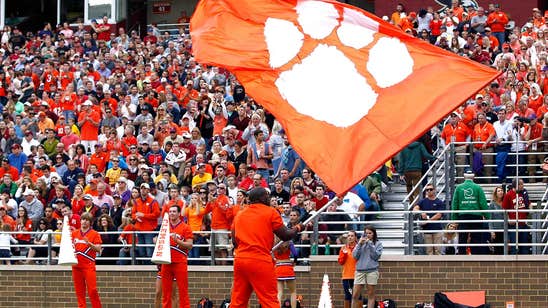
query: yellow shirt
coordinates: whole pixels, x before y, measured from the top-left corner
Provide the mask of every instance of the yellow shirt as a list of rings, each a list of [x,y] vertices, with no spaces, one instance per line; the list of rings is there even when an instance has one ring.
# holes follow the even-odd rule
[[[208,173],[204,173],[203,177],[198,174],[193,177],[192,182],[192,187],[194,187],[197,185],[204,184],[208,181],[212,180],[212,175]]]

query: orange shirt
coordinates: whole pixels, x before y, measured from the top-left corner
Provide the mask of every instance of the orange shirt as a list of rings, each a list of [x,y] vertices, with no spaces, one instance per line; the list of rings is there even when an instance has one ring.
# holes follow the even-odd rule
[[[186,207],[184,212],[183,214],[188,220],[188,224],[190,227],[192,231],[200,231],[202,230],[203,218],[206,213],[206,209],[205,207],[201,207],[197,214],[196,209],[192,209],[188,207]]]
[[[96,152],[91,155],[89,161],[89,165],[96,165],[99,172],[103,172],[109,159],[109,154],[105,152],[101,151],[102,152]]]
[[[491,136],[496,134],[495,130],[492,124],[488,122],[486,122],[483,126],[479,124],[479,123],[474,126],[474,129],[472,133],[472,138],[474,142],[485,142]],[[481,148],[483,144],[474,144],[475,148],[479,149]],[[491,142],[488,146],[488,147],[493,146]]]
[[[340,250],[338,258],[338,263],[343,266],[342,275],[342,279],[354,279],[354,275],[356,266],[356,260],[353,256],[352,253],[355,246],[349,246],[348,244],[343,247]]]
[[[101,238],[98,232],[90,228],[88,231],[84,232],[80,229],[76,230],[72,232],[72,237],[76,254],[79,263],[75,266],[82,267],[95,267],[96,250],[91,249],[89,245],[85,243],[84,238],[87,238],[89,242],[96,245],[98,244],[102,244]]]
[[[175,243],[172,237],[170,237],[171,263],[183,263],[187,261],[188,250],[183,248]],[[192,239],[193,237],[192,231],[190,227],[181,220],[178,224],[174,225],[170,224],[170,234],[177,234],[180,240]]]
[[[72,72],[61,72],[59,76],[60,80],[61,89],[64,90],[66,89],[67,85],[68,85],[73,82],[74,78],[74,76]]]
[[[543,118],[545,113],[548,112],[548,105],[543,104],[538,108],[536,113],[537,117],[537,119],[541,119]]]
[[[448,144],[452,141],[459,142],[465,142],[470,133],[469,134],[469,129],[462,122],[458,122],[456,126],[450,125],[452,124],[447,124],[444,128],[441,134],[441,136],[445,141],[446,144]],[[454,140],[451,139],[454,137]]]
[[[85,141],[88,140],[98,140],[98,130],[101,117],[97,112],[91,111],[86,114],[86,112],[81,112],[78,118],[78,122],[83,121],[88,114],[92,121],[96,123],[96,125],[92,123],[88,120],[83,123],[81,127],[81,133],[80,138]]]
[[[135,205],[132,211],[132,217],[135,221],[135,226],[136,230],[145,231],[152,231],[157,227],[158,223],[158,219],[160,216],[160,210],[158,202],[156,201],[150,195],[144,200],[140,197],[136,199]],[[136,220],[137,218],[135,213],[140,212],[144,214],[144,216],[140,218],[141,221]]]
[[[12,230],[15,230],[16,228],[16,221],[10,216],[6,214],[1,219],[1,223],[10,225]]]
[[[262,204],[250,204],[245,211],[241,211],[236,217],[234,222],[233,229],[237,245],[235,254],[236,258],[251,259],[267,262],[272,262],[272,257],[270,253],[274,243],[274,239],[273,232],[284,225],[281,216],[277,210]]]
[[[163,218],[165,213],[168,213],[170,207],[175,205],[179,206],[182,211],[184,207],[184,201],[181,199],[177,200],[173,200],[171,199],[162,206],[160,217],[162,217]],[[184,216],[184,213],[181,213],[181,217]]]
[[[134,239],[133,236],[133,232],[131,231],[136,231],[136,230],[133,224],[129,224],[124,227],[120,236],[123,239],[128,243],[126,244],[132,244]],[[135,241],[137,244],[137,237],[135,237]]]
[[[227,230],[230,229],[230,225],[229,221],[231,216],[228,212],[232,212],[230,205],[230,201],[227,195],[219,195],[216,200],[207,204],[206,209],[206,213],[212,212],[211,219],[211,228],[218,230],[223,229]]]
[[[535,98],[534,99],[531,95],[529,98],[528,107],[534,110],[535,112],[535,114],[538,110],[543,104],[543,96],[541,95],[539,95]]]

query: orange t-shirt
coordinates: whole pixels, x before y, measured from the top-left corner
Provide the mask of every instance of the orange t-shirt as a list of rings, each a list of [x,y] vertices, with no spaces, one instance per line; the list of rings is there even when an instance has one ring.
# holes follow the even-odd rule
[[[227,230],[231,227],[229,223],[232,211],[230,207],[230,201],[227,195],[219,195],[214,202],[209,202],[206,207],[206,213],[212,212],[211,219],[211,229],[221,230],[223,229]]]
[[[78,262],[76,266],[81,267],[94,267],[95,265],[96,251],[90,248],[90,246],[84,242],[83,238],[87,238],[89,242],[96,245],[98,244],[102,244],[101,238],[98,232],[90,228],[87,232],[82,232],[81,229],[72,232],[72,237],[77,258]]]
[[[535,114],[538,110],[543,104],[543,97],[542,95],[538,95],[537,98],[529,97],[528,107],[534,110],[535,112]]]
[[[458,122],[456,126],[454,128],[451,124],[447,124],[444,128],[441,134],[441,137],[445,140],[446,144],[449,144],[452,140],[453,135],[455,138],[454,142],[465,142],[469,134],[469,130],[466,125],[465,126],[462,122]]]
[[[338,263],[343,266],[342,275],[342,279],[354,279],[354,275],[356,266],[356,260],[353,256],[352,253],[355,246],[349,246],[348,244],[343,247],[340,250],[338,259]]]
[[[203,218],[206,213],[206,209],[205,207],[201,207],[197,214],[196,211],[197,210],[186,207],[183,215],[188,218],[188,223],[192,231],[201,231],[203,222]]]
[[[81,130],[81,134],[80,136],[81,140],[97,140],[98,138],[98,131],[100,120],[100,116],[97,112],[91,111],[90,110],[89,115],[89,116],[97,125],[92,124],[90,121],[85,121],[82,125]],[[83,112],[79,114],[78,122],[83,121],[86,116],[86,114],[87,113]]]
[[[172,237],[170,237],[171,263],[183,263],[187,261],[188,250],[183,248],[176,244]],[[180,240],[192,239],[193,237],[192,231],[190,227],[181,220],[178,224],[174,225],[170,224],[170,234],[177,234]]]
[[[495,130],[492,124],[488,122],[486,122],[482,127],[479,123],[474,126],[474,131],[473,129],[472,137],[474,142],[484,142],[490,137],[488,136],[494,135],[496,134]],[[474,147],[479,149],[481,148],[483,144],[474,144]],[[491,147],[492,144],[487,145]]]
[[[251,259],[267,262],[272,262],[271,250],[274,243],[274,239],[273,232],[284,225],[281,216],[277,210],[262,204],[250,204],[245,211],[242,211],[236,216],[233,227],[237,245],[235,254],[236,258]]]

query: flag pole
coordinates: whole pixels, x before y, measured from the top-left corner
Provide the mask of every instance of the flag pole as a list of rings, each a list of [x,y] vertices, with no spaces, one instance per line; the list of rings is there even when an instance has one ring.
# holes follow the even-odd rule
[[[328,202],[322,207],[317,211],[311,214],[311,216],[306,219],[302,224],[306,227],[307,224],[311,222],[321,213],[325,211],[328,207],[339,199],[339,198],[340,197],[336,196]],[[280,241],[272,248],[272,251],[276,250],[276,249],[284,242]]]

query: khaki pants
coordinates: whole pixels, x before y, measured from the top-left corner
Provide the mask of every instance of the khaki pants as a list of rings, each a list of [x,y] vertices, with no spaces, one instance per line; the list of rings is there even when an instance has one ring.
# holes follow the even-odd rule
[[[417,184],[422,176],[422,172],[420,171],[407,171],[403,173],[405,178],[407,191],[408,194],[412,191],[413,187]],[[419,193],[419,189],[415,189],[412,194],[409,200],[410,204],[418,197]]]
[[[443,233],[423,233],[424,243],[425,244],[433,244],[437,246],[432,246],[426,247],[426,253],[429,255],[441,255],[442,234]]]
[[[543,149],[541,148],[536,151],[530,150],[527,151],[528,154],[527,159],[527,163],[535,165],[536,166],[529,166],[527,167],[529,176],[534,176],[539,167],[543,162],[544,158],[544,154],[541,154],[537,153]],[[531,179],[529,180],[532,182],[535,180]]]

